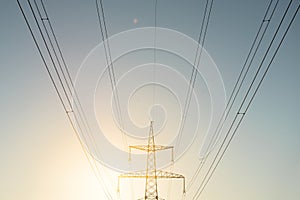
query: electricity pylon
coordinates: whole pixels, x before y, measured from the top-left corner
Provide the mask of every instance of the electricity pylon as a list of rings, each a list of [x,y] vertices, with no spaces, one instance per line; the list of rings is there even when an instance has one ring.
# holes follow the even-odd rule
[[[153,130],[153,123],[151,120],[150,129],[148,140],[148,144],[146,145],[129,146],[129,151],[131,155],[131,148],[136,149],[147,152],[147,164],[146,171],[140,172],[135,172],[123,174],[118,177],[118,193],[119,191],[120,179],[123,178],[146,178],[145,193],[144,197],[139,200],[154,200],[163,199],[159,197],[158,198],[158,194],[157,179],[182,179],[183,181],[183,193],[185,193],[185,177],[182,175],[170,172],[159,170],[156,169],[156,151],[160,151],[168,149],[172,149],[172,162],[173,160],[173,146],[169,146],[155,145],[154,135]]]

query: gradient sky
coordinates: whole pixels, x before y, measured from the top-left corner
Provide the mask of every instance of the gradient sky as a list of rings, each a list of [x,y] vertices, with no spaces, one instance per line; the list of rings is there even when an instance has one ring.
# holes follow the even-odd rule
[[[1,47],[0,88],[0,199],[7,200],[66,200],[101,199],[105,198],[72,130],[43,65],[15,1],[4,0],[0,1],[0,21],[1,25],[0,40]],[[299,56],[300,48],[300,19],[298,15],[245,119],[225,156],[208,186],[201,197],[205,200],[237,199],[250,200],[267,200],[300,199],[299,183],[300,175],[300,94],[299,90],[300,80]],[[239,73],[269,1],[265,0],[233,0],[221,1],[215,0],[205,45],[206,49],[217,65],[223,78],[227,95],[229,94]],[[67,61],[73,78],[86,55],[98,44],[100,39],[94,0],[81,1],[77,0],[44,0],[46,6]],[[109,36],[134,28],[153,26],[153,9],[154,1],[147,0],[104,0]],[[177,30],[197,40],[205,0],[180,1],[176,0],[158,0],[157,26]],[[189,177],[189,168],[192,162],[174,168]],[[282,0],[278,6],[281,13],[287,4],[287,0]],[[112,179],[117,180],[117,173],[112,173]],[[279,19],[280,15],[275,15],[275,21]],[[134,18],[138,19],[138,23],[134,23]],[[176,196],[175,187],[172,195]]]

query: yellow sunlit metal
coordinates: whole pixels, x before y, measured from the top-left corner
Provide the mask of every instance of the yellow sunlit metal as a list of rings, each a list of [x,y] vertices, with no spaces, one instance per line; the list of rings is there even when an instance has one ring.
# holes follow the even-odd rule
[[[159,170],[156,169],[156,151],[160,151],[170,149],[172,149],[172,162],[173,160],[173,146],[169,146],[155,145],[154,135],[153,130],[153,123],[151,120],[150,126],[150,130],[148,140],[148,144],[146,145],[129,146],[129,151],[131,155],[131,149],[135,149],[148,152],[147,153],[147,166],[146,171],[140,172],[133,172],[120,175],[119,174],[118,181],[118,193],[120,190],[119,191],[120,183],[120,179],[125,178],[145,178],[146,180],[145,191],[145,195],[142,199],[141,197],[140,200],[158,200],[163,198],[158,197],[157,183],[157,179],[182,179],[183,181],[183,193],[185,193],[185,177],[182,175],[170,172]]]

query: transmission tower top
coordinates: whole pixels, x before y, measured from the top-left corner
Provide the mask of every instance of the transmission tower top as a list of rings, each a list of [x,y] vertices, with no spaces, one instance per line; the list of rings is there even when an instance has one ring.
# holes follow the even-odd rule
[[[160,151],[168,149],[172,149],[172,163],[173,161],[173,146],[169,146],[155,145],[154,133],[153,128],[153,121],[151,121],[150,125],[150,129],[148,139],[148,143],[147,145],[143,145],[129,146],[129,152],[131,155],[131,148],[147,152],[147,162],[146,169],[145,171],[128,173],[120,175],[118,178],[118,191],[119,193],[120,179],[123,178],[144,178],[146,179],[146,183],[145,188],[144,197],[139,199],[140,200],[158,200],[163,198],[158,197],[158,188],[157,179],[182,179],[183,181],[183,193],[185,193],[185,177],[182,175],[170,172],[159,170],[156,169],[156,151]]]

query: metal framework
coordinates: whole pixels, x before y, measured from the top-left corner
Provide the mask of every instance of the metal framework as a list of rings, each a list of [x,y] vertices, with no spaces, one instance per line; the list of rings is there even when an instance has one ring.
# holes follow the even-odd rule
[[[185,177],[182,175],[170,172],[159,170],[156,169],[156,151],[160,151],[170,149],[172,149],[172,162],[173,160],[173,146],[169,146],[155,145],[154,135],[153,130],[153,121],[151,121],[150,126],[150,130],[148,140],[148,144],[146,145],[129,146],[129,152],[131,156],[131,148],[147,152],[147,166],[146,171],[140,172],[134,172],[123,174],[118,177],[118,193],[120,190],[119,191],[120,183],[120,179],[123,178],[146,178],[145,193],[144,197],[139,200],[154,200],[163,199],[158,197],[157,180],[158,179],[182,179],[183,181],[183,193],[185,193]]]

